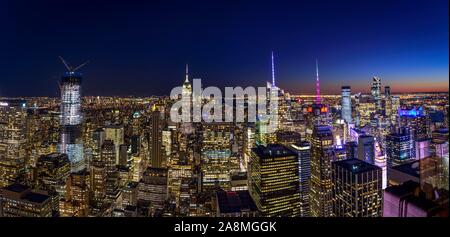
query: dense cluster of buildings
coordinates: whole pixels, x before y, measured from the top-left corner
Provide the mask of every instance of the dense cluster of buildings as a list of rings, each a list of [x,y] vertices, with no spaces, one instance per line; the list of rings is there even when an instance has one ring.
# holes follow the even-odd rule
[[[98,217],[147,217],[170,216],[249,217],[258,216],[317,217],[448,216],[448,172],[449,168],[448,135],[448,94],[428,94],[394,95],[388,85],[382,90],[381,78],[373,77],[370,94],[352,93],[351,86],[342,86],[341,96],[321,96],[319,79],[317,74],[317,96],[294,96],[278,88],[274,79],[266,85],[268,92],[276,88],[279,93],[278,127],[275,131],[267,130],[266,117],[258,117],[256,122],[173,122],[170,118],[170,108],[175,101],[167,97],[139,98],[81,97],[82,75],[70,69],[61,79],[61,99],[48,98],[0,99],[0,216],[53,217],[57,216]],[[194,98],[187,69],[181,99],[189,104]]]

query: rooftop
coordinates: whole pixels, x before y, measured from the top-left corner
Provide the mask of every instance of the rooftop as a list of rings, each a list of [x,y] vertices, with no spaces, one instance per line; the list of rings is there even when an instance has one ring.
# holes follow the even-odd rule
[[[333,165],[338,166],[351,172],[352,173],[356,174],[368,172],[382,169],[377,166],[373,165],[361,160],[357,159],[346,159],[348,160],[336,161],[338,162],[333,162]]]
[[[296,156],[296,153],[295,153],[283,145],[279,144],[270,144],[266,146],[260,145],[256,146],[258,147],[251,149],[261,158],[272,158],[281,157],[292,156]]]
[[[420,178],[420,172],[419,161],[411,161],[413,162],[406,163],[401,165],[395,166],[390,169],[393,169],[402,172],[414,177]]]
[[[251,211],[257,211],[257,208],[255,204],[248,191],[235,191],[237,192],[219,190],[217,193],[217,197],[218,207],[221,213],[235,213],[240,212],[244,210]]]

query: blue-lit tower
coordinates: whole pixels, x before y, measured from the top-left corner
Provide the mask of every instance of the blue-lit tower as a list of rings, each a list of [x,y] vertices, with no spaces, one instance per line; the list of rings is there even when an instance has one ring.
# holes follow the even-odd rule
[[[71,171],[76,172],[85,168],[83,143],[82,139],[81,128],[83,119],[81,111],[81,87],[82,75],[76,71],[88,63],[86,62],[75,68],[71,67],[61,56],[60,58],[68,70],[62,78],[60,85],[61,95],[60,114],[60,142],[57,150],[61,153],[67,154],[71,164]]]

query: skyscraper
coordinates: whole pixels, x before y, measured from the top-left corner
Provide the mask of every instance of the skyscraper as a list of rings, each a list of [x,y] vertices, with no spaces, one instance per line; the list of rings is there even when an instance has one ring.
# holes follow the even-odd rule
[[[334,152],[332,131],[329,126],[315,126],[311,140],[311,189],[310,194],[311,212],[311,216],[316,217],[327,217],[332,215],[332,191],[331,168],[331,162],[335,160],[334,156]]]
[[[381,168],[358,159],[349,159],[332,163],[333,197],[333,215],[337,217],[381,217],[382,213],[382,172]]]
[[[372,81],[371,94],[375,102],[376,111],[377,113],[381,113],[382,109],[381,90],[381,79],[378,77],[373,77]]]
[[[390,86],[385,86],[384,89],[385,89],[384,94],[384,109],[385,115],[389,120],[392,115],[393,111],[392,110],[392,102],[391,91]]]
[[[112,124],[105,127],[105,135],[106,135],[105,139],[113,142],[115,149],[115,164],[119,164],[120,156],[120,146],[125,143],[124,142],[124,126],[120,124]]]
[[[60,134],[59,153],[67,154],[71,164],[72,172],[76,172],[85,168],[83,143],[81,135],[82,116],[81,111],[81,86],[82,76],[74,71],[80,67],[74,69],[69,66],[63,61],[65,63],[68,70],[63,77],[60,85],[61,93],[61,100],[60,111],[61,115],[60,120],[61,131]]]
[[[386,136],[386,156],[388,167],[391,167],[397,165],[403,164],[409,161],[414,158],[414,142],[408,128],[402,128],[397,131]]]
[[[166,165],[163,159],[164,155],[162,151],[162,138],[163,122],[161,118],[161,112],[154,108],[155,109],[151,112],[150,131],[150,143],[149,141],[150,149],[150,156],[151,166],[155,168],[161,168]]]
[[[120,194],[119,185],[119,174],[117,169],[116,160],[116,147],[112,140],[105,140],[102,147],[101,154],[101,159],[103,163],[104,161],[106,172],[106,196],[107,200],[113,207],[116,203]]]
[[[276,144],[272,144],[265,146],[260,145],[253,149],[249,168],[249,185],[250,193],[263,217],[276,217],[280,216],[291,217],[299,215],[300,198],[299,191],[299,163],[297,154],[282,145]]]
[[[304,141],[302,142],[298,142],[291,145],[291,149],[298,154],[299,164],[299,179],[300,201],[300,210],[299,217],[310,217],[310,200],[311,166],[311,147],[310,142]]]
[[[351,87],[349,86],[342,86],[341,91],[341,107],[342,105],[341,114],[341,118],[345,120],[345,122],[350,123],[352,123],[352,116],[351,97]]]
[[[358,159],[365,161],[371,164],[374,164],[375,158],[375,140],[373,136],[367,135],[362,135],[358,137]]]
[[[26,101],[22,100],[2,100],[0,103],[0,175],[0,187],[5,187],[15,182],[25,174],[27,135],[26,133],[27,129],[26,123],[27,117],[27,108]]]
[[[163,209],[163,206],[168,194],[168,185],[167,180],[168,170],[165,168],[153,168],[149,167],[144,173],[142,178],[138,185],[138,202],[150,203],[151,211],[154,215],[154,213]]]

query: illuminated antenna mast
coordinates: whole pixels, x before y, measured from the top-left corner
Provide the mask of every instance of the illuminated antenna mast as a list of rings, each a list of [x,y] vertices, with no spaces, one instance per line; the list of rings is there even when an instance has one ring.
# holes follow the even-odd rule
[[[321,103],[320,90],[319,72],[318,69],[318,62],[316,58],[316,104],[320,104]]]
[[[275,87],[276,86],[275,81],[275,76],[274,61],[274,57],[273,50],[271,55],[272,71],[272,85]]]
[[[185,82],[189,82],[189,71],[188,64],[186,64],[185,75]]]

